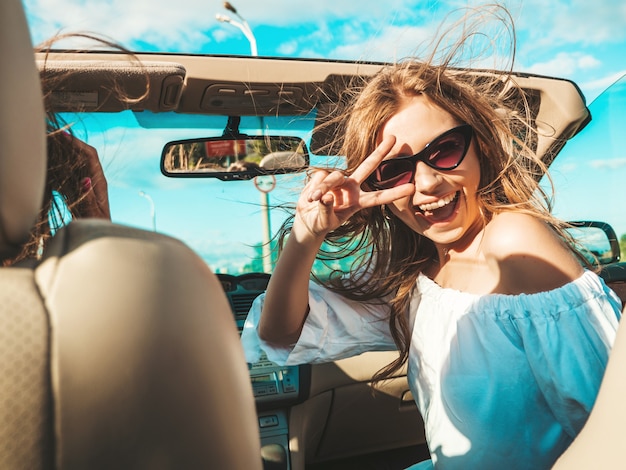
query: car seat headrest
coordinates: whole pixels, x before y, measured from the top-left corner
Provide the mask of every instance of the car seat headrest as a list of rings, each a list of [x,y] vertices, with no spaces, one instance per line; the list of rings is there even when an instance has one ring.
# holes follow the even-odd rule
[[[45,115],[39,75],[36,66],[33,48],[21,0],[3,0],[0,4],[0,64],[0,145],[0,260],[11,255],[27,237],[41,206],[45,184],[46,162],[46,140]]]

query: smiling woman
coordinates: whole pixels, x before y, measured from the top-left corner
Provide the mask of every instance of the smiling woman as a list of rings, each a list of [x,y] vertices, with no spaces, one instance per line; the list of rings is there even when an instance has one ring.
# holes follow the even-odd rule
[[[261,349],[277,364],[319,363],[342,359],[375,350],[399,350],[399,357],[373,377],[375,382],[391,378],[406,365],[410,389],[423,416],[432,460],[419,467],[440,466],[448,468],[549,468],[581,429],[593,405],[620,317],[621,301],[590,268],[584,256],[576,249],[564,223],[550,214],[550,199],[537,183],[563,142],[546,130],[532,99],[511,75],[463,74],[449,66],[457,55],[463,55],[485,19],[494,14],[506,30],[514,30],[506,11],[497,7],[472,12],[461,26],[461,38],[438,62],[436,49],[428,61],[409,60],[383,68],[356,93],[339,115],[341,154],[347,157],[347,171],[316,170],[300,194],[294,215],[282,229],[285,242],[265,295],[254,301],[242,337],[250,362],[258,360]],[[313,264],[325,241],[340,247],[336,258],[344,257],[355,243],[363,252],[347,275],[338,270],[326,282],[316,283],[309,280]]]
[[[457,43],[444,40],[436,60],[394,60],[389,63],[206,54],[172,53],[164,35],[175,34],[179,25],[199,39],[190,50],[200,49],[210,13],[182,0],[169,15],[146,16],[139,0],[128,10],[113,4],[122,41],[159,52],[126,54],[102,49],[90,51],[55,50],[37,57],[48,73],[64,72],[67,79],[56,83],[52,104],[77,137],[96,150],[105,173],[114,222],[171,235],[186,241],[219,276],[248,349],[247,370],[257,405],[248,434],[260,433],[264,459],[279,468],[293,470],[366,467],[404,468],[431,454],[435,463],[455,467],[548,467],[579,429],[594,399],[617,322],[616,298],[569,246],[564,224],[549,213],[549,201],[537,188],[537,180],[563,147],[567,154],[593,126],[581,90],[571,81],[521,72],[468,69],[466,65],[491,67],[494,61],[468,53],[486,41],[462,40],[460,56],[445,47]],[[567,194],[582,194],[597,210],[584,214],[571,210],[566,220],[594,220],[620,185],[614,170],[596,190],[589,187],[593,168],[607,168],[611,162],[593,162],[593,147],[577,161],[583,182],[566,194],[555,177],[557,208]],[[139,251],[153,262],[133,266],[156,277],[159,292],[140,303],[152,305],[161,298],[177,301],[175,293],[199,280],[171,273],[171,262],[154,258],[150,249]],[[365,1],[359,10],[346,3],[333,9],[365,16],[386,9],[374,23],[384,36],[385,17],[402,3]],[[588,262],[616,260],[613,245],[586,237]],[[238,5],[262,36],[270,27],[245,3]],[[276,13],[259,3],[260,14],[293,21],[294,1]],[[288,163],[308,160],[308,171],[262,175]],[[146,100],[123,100],[115,92],[145,90],[146,77],[151,85]],[[105,27],[111,6],[91,4],[90,15]],[[37,15],[82,14],[82,7],[44,10],[55,2],[46,2]],[[160,318],[179,325],[179,305],[162,302],[168,311]],[[264,145],[278,136],[298,144],[287,149]],[[326,4],[321,0],[297,13],[312,18]],[[396,20],[418,24],[416,7],[412,6]],[[219,349],[209,358],[221,365],[234,358]],[[485,24],[480,13],[467,31],[480,33]],[[275,245],[282,236],[284,249],[274,271]],[[200,317],[213,315],[211,300],[200,305]],[[220,385],[230,363],[208,382]],[[163,338],[152,345],[164,352],[172,338]],[[127,20],[140,43],[124,36]],[[202,402],[220,407],[219,400],[202,393]],[[290,330],[272,337],[272,323]],[[153,1],[147,10],[166,12],[166,7]],[[153,19],[163,21],[155,35],[149,33]],[[377,37],[389,58],[395,48]],[[261,54],[277,49],[260,39]],[[267,288],[267,292],[247,315],[253,300]],[[601,121],[600,109],[591,106],[594,121]],[[439,1],[428,14],[448,7]],[[180,19],[191,11],[196,24]],[[319,39],[336,38],[340,27]],[[236,437],[225,447],[241,449]],[[295,296],[300,304],[281,308]],[[272,238],[287,216],[290,223]],[[138,286],[135,281],[123,284],[133,292]],[[240,390],[228,388],[228,402]],[[247,54],[248,44],[233,32]],[[507,13],[497,9],[495,24]],[[614,213],[617,229],[624,217]],[[542,191],[552,197],[548,180]],[[314,53],[331,56],[322,46]],[[82,308],[81,320],[91,316]]]

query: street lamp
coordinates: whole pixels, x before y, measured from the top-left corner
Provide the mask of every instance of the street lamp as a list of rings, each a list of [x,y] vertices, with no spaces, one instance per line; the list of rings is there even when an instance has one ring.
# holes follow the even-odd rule
[[[223,3],[224,8],[231,12],[239,18],[242,22],[235,21],[230,17],[219,13],[215,15],[216,19],[221,22],[230,24],[236,27],[241,30],[250,43],[251,53],[252,56],[258,56],[257,48],[256,39],[247,21],[240,15],[232,4],[228,2]]]
[[[152,228],[155,233],[156,231],[156,210],[154,202],[150,195],[141,190],[140,189],[139,194],[143,198],[147,199],[150,204],[150,210],[152,222]]]
[[[276,177],[273,175],[259,175],[254,178],[254,185],[261,194],[261,205],[263,221],[263,232],[262,255],[264,272],[271,273],[273,268],[271,244],[271,222],[269,208],[269,194],[276,186]]]
[[[264,271],[269,273],[272,269],[271,249],[270,245],[271,239],[271,231],[269,207],[269,193],[273,188],[275,184],[275,178],[270,189],[265,189],[262,187],[264,183],[259,184],[255,178],[255,184],[261,193],[261,207],[264,227],[263,232],[263,261]],[[233,5],[229,2],[224,2],[223,7],[235,15],[241,22],[236,21],[226,15],[216,14],[216,19],[221,22],[228,23],[236,27],[241,30],[250,43],[251,53],[252,56],[258,56],[256,40],[254,35],[247,21],[241,16]],[[263,129],[263,117],[260,115],[261,129]]]

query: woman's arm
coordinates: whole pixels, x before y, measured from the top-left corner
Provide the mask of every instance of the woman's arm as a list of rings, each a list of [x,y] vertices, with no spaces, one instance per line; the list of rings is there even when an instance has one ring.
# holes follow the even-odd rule
[[[296,216],[292,230],[278,261],[267,288],[264,306],[258,328],[259,337],[266,342],[283,345],[287,345],[295,343],[299,337],[304,322],[308,313],[308,288],[311,269],[324,238],[307,234]]]
[[[367,157],[351,175],[347,176],[341,171],[330,172],[322,170],[315,171],[299,198],[292,230],[269,283],[258,328],[259,337],[266,342],[281,346],[293,345],[299,337],[308,312],[309,279],[314,260],[327,234],[340,226],[358,211],[364,208],[389,203],[396,199],[408,196],[414,192],[414,185],[408,184],[382,191],[366,192],[361,189],[361,184],[389,152],[395,142],[395,138],[391,137],[384,140],[371,155]]]

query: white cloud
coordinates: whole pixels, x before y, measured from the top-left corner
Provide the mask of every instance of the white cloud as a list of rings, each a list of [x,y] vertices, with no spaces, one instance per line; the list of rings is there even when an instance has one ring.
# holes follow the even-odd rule
[[[353,1],[319,0],[315,2],[300,0],[287,2],[283,0],[240,0],[234,3],[253,28],[268,27],[287,28],[291,36],[284,41],[277,39],[271,48],[301,56],[303,48],[315,52],[314,56],[329,56],[326,51],[338,49],[332,55],[351,53],[350,58],[381,55],[378,51],[392,51],[397,43],[397,31],[405,26],[408,33],[399,37],[409,48],[416,46],[411,31],[425,23],[439,23],[443,15],[441,11],[449,11],[455,0],[424,3],[417,0],[365,0]],[[157,0],[110,0],[24,0],[34,41],[38,43],[63,30],[67,32],[86,31],[105,35],[132,49],[138,45],[187,52],[200,52],[203,46],[213,41],[220,42],[232,37],[240,37],[239,31],[220,24],[215,18],[216,13],[227,14],[239,22],[237,17],[222,7],[222,2],[201,0],[178,0],[174,2],[161,2]],[[342,52],[339,45],[345,45],[349,48]],[[302,27],[303,35],[297,34],[298,27]],[[300,50],[294,50],[293,44],[298,44]],[[311,44],[311,35],[318,39]],[[324,44],[321,50],[316,44]],[[317,32],[311,34],[311,27]],[[387,52],[384,57],[393,56]]]
[[[125,44],[146,38],[146,34],[172,44],[183,44],[199,32],[216,28],[219,24],[214,17],[216,13],[229,14],[234,20],[239,18],[222,8],[222,2],[201,0],[178,0],[174,2],[161,2],[154,0],[73,0],[23,0],[36,42],[48,38],[62,28],[102,33],[110,36]],[[374,0],[360,0],[357,9],[353,2],[339,2],[335,0],[300,1],[268,0],[261,2],[254,0],[239,0],[236,6],[252,26],[293,26],[320,23],[335,19],[353,19],[366,18],[387,19],[395,17],[405,17],[417,8],[414,0],[392,0],[385,2]]]
[[[411,15],[424,4],[418,0],[388,0],[384,2],[377,0],[342,1],[338,0],[317,0],[313,2],[309,0],[293,0],[289,1],[281,0],[237,0],[234,4],[240,14],[244,16],[251,25],[287,26],[301,24],[315,24],[336,19],[346,19],[359,20],[376,18],[381,20],[401,16]],[[207,10],[235,16],[222,8],[222,2],[212,2],[204,6]]]
[[[414,26],[392,26],[383,29],[377,33],[375,37],[359,37],[353,36],[353,41],[342,44],[333,48],[330,53],[330,57],[343,58],[352,58],[365,60],[382,61],[394,61],[419,54],[419,50],[433,37],[434,32],[433,28]]]
[[[624,69],[614,74],[610,74],[599,79],[592,80],[580,83],[579,86],[584,90],[588,100],[590,102],[618,80],[626,75],[626,69]]]
[[[536,63],[523,69],[528,72],[547,75],[562,76],[571,75],[580,70],[585,70],[600,67],[602,63],[596,58],[591,55],[578,52],[559,52],[551,60]]]
[[[589,162],[590,166],[595,169],[605,169],[614,170],[622,168],[626,166],[626,157],[622,158],[616,158],[608,160],[593,160]]]
[[[291,0],[236,0],[234,4],[260,34],[259,49],[262,54],[381,61],[394,61],[415,54],[435,36],[435,30],[447,13],[460,6],[477,5],[487,0],[444,0],[427,2],[416,0],[343,0]],[[600,79],[626,68],[626,56],[623,51],[626,38],[626,3],[622,0],[556,0],[549,2],[542,0],[503,0],[513,15],[518,33],[517,70],[570,78],[580,84],[588,97],[596,95],[604,89],[593,84]],[[228,51],[230,41],[244,41],[239,30],[215,21],[215,13],[228,13],[218,0],[179,0],[172,2],[149,0],[24,0],[34,40],[39,42],[62,29],[69,31],[87,31],[101,33],[132,49],[196,52]],[[468,65],[479,67],[494,68],[507,67],[507,50],[495,50],[509,42],[489,35],[494,41],[490,57],[484,56]],[[481,25],[490,32],[494,24]],[[607,51],[606,45],[613,45],[615,51]]]
[[[139,40],[183,46],[186,51],[207,31],[221,28],[215,18],[215,13],[232,14],[224,9],[221,1],[191,0],[178,0],[174,2],[160,2],[155,0],[24,0],[37,42],[52,35],[61,28],[99,32],[115,38],[126,45]],[[376,37],[384,37],[386,28],[400,25],[415,26],[439,22],[445,13],[462,4],[454,0],[423,2],[416,0],[368,0],[348,1],[326,0],[294,0],[287,2],[283,0],[237,0],[236,6],[252,26],[270,26],[287,27],[302,24],[323,24],[337,20],[356,24],[369,21],[377,23],[379,31]],[[506,0],[516,19],[519,29],[531,31],[538,42],[554,42],[596,43],[604,41],[622,41],[626,36],[626,4],[621,0],[603,0],[592,2],[585,0],[553,1],[535,0]],[[355,38],[344,36],[341,41],[352,43]]]
[[[597,0],[593,2],[586,0],[553,1],[547,2],[543,0],[523,0],[518,23],[518,27],[531,33],[535,40],[536,46],[543,47],[566,43],[575,44],[598,44],[604,42],[622,42],[626,37],[626,3],[621,0]]]
[[[223,42],[227,40],[233,36],[232,32],[227,31],[223,29],[217,29],[212,32],[212,35],[214,39],[218,42]]]
[[[101,1],[69,0],[24,0],[34,42],[38,43],[60,32],[74,32],[78,31],[103,34],[128,47],[132,47],[138,42],[169,45],[183,51],[198,50],[198,43],[205,43],[210,40],[204,32],[217,23],[212,12],[206,16],[198,13],[206,11],[206,5],[200,0],[183,0],[176,2],[163,2],[155,9],[155,2],[147,0],[134,0],[130,2],[123,0]]]
[[[563,174],[572,173],[579,171],[580,166],[576,163],[570,162],[572,163],[564,163],[559,165],[558,168],[558,173],[559,175]],[[556,176],[557,172],[556,174],[551,168],[550,173],[552,176]]]
[[[294,56],[298,49],[298,44],[295,40],[291,40],[281,44],[277,47],[277,51],[281,54],[285,55],[286,56]]]

